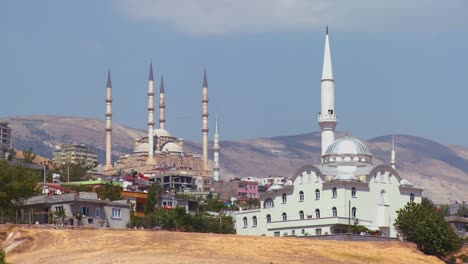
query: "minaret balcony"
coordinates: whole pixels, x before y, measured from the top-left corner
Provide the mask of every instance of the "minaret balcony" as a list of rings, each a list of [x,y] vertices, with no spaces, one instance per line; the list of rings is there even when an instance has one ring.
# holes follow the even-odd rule
[[[337,115],[335,114],[319,114],[318,117],[318,122],[337,122],[338,120]]]

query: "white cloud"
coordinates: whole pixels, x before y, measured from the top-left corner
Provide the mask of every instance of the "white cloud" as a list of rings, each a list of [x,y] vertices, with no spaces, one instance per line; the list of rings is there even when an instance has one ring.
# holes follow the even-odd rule
[[[339,0],[119,0],[115,1],[118,9],[126,15],[136,19],[161,24],[166,24],[178,31],[196,34],[214,34],[256,32],[276,32],[299,31],[322,29],[328,23],[334,30],[355,31],[427,31],[434,32],[452,29],[461,30],[466,30],[468,26],[468,1],[464,0]]]

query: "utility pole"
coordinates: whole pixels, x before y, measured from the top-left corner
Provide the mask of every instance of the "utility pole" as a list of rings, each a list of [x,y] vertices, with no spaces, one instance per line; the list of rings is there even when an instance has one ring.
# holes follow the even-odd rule
[[[46,188],[46,164],[43,164],[43,170],[44,168],[43,175],[44,173],[43,178],[43,194],[46,194],[45,190]]]
[[[351,215],[351,202],[349,199],[348,210],[348,217],[349,215],[348,222],[348,233],[351,234],[350,228],[351,226],[350,227]]]

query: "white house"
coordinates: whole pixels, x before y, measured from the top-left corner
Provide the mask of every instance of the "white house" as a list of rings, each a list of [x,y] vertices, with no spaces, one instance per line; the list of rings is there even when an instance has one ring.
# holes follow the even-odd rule
[[[348,136],[335,140],[334,130],[337,123],[337,116],[334,110],[334,82],[332,70],[328,34],[327,29],[321,91],[322,110],[317,119],[322,130],[322,165],[306,165],[295,172],[291,182],[283,185],[274,185],[260,196],[261,204],[261,209],[237,212],[236,225],[237,234],[244,235],[261,235],[272,236],[295,235],[299,236],[344,233],[348,232],[349,225],[360,224],[372,230],[380,230],[384,236],[396,237],[397,233],[393,225],[397,216],[396,211],[404,206],[409,202],[421,202],[422,189],[414,187],[411,183],[401,177],[399,173],[395,168],[396,160],[395,151],[392,147],[391,165],[382,164],[373,166],[372,160],[373,156],[362,142],[355,138]]]

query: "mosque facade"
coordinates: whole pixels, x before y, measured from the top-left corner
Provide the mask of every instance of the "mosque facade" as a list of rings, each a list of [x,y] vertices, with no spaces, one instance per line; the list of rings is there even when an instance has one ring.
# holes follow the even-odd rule
[[[318,116],[318,121],[321,131],[322,162],[318,165],[307,165],[297,170],[290,181],[283,185],[273,185],[264,193],[260,195],[261,209],[239,211],[236,217],[236,233],[242,235],[293,236],[325,235],[349,232],[350,225],[362,225],[371,230],[379,231],[383,236],[398,237],[394,225],[397,215],[396,211],[404,206],[409,202],[420,202],[423,189],[415,187],[412,183],[402,177],[396,169],[396,152],[393,144],[391,155],[391,164],[373,164],[372,160],[373,156],[365,145],[359,140],[349,135],[335,140],[335,128],[338,122],[334,101],[334,80],[332,68],[328,29],[327,29],[321,85],[321,111]]]
[[[112,87],[110,69],[108,73],[106,103],[106,162],[104,168],[104,173],[110,175],[114,174],[130,173],[135,171],[160,183],[164,188],[182,191],[209,191],[213,181],[219,181],[219,134],[217,117],[214,139],[214,159],[212,168],[208,159],[208,84],[206,70],[204,74],[202,93],[202,152],[202,157],[185,151],[184,139],[173,136],[166,128],[166,96],[163,77],[161,77],[159,92],[159,123],[155,129],[155,107],[154,103],[155,91],[155,84],[152,63],[149,72],[148,95],[148,135],[134,140],[134,148],[133,152],[120,157],[114,164],[111,159],[112,155]]]

